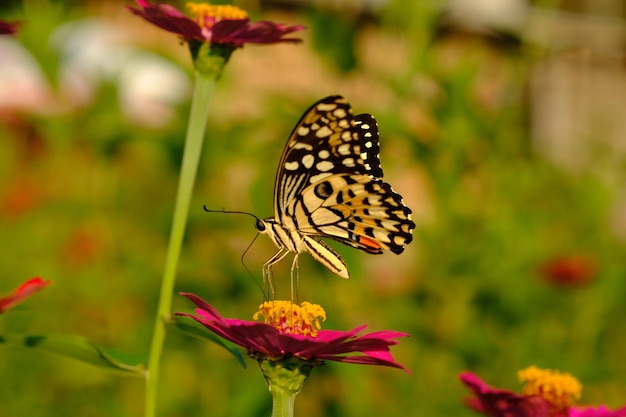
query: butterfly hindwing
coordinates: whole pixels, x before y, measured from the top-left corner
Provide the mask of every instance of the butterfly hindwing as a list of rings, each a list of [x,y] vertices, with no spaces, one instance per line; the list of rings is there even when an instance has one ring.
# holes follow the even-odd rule
[[[334,174],[304,189],[293,206],[294,211],[287,213],[297,220],[298,231],[306,235],[318,235],[330,238],[371,253],[380,253],[384,250],[390,250],[395,253],[402,253],[405,245],[411,242],[414,224],[410,219],[410,210],[403,204],[401,196],[393,191],[390,185],[382,181],[363,174]]]

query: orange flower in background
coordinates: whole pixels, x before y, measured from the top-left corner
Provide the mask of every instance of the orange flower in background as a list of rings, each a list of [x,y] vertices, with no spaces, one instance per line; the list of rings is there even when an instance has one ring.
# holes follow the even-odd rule
[[[51,284],[51,281],[46,281],[39,277],[35,277],[26,281],[22,284],[14,291],[8,295],[0,297],[0,313],[3,313],[12,308],[41,289]]]
[[[564,286],[579,286],[590,282],[597,277],[597,263],[594,257],[587,254],[577,253],[579,254],[564,255],[553,258],[547,261],[541,265],[539,272],[544,279],[552,283]]]
[[[41,190],[38,184],[33,180],[29,178],[18,178],[5,186],[0,196],[0,212],[5,215],[11,217],[18,217],[27,213],[31,210],[35,208],[41,199]]]
[[[62,256],[67,265],[73,267],[83,267],[88,265],[96,260],[99,254],[101,254],[103,249],[103,240],[97,228],[84,226],[76,228],[72,231],[64,245],[62,252]]]

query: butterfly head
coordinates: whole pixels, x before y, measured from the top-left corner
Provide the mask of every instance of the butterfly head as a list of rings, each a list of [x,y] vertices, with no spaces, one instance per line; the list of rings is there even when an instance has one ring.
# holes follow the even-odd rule
[[[264,219],[258,218],[257,217],[255,225],[256,230],[260,233],[269,235],[272,239],[279,247],[284,246],[277,242],[276,241],[275,236],[277,232],[276,228],[280,229],[284,229],[272,218],[268,218]]]
[[[258,232],[261,233],[267,233],[268,226],[265,220],[258,218],[256,220],[255,226]]]

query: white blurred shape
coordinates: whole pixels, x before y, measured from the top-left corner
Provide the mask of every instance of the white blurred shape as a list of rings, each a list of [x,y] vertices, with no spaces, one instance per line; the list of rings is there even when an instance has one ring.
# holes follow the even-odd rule
[[[60,84],[64,95],[77,105],[85,105],[92,101],[100,83],[113,83],[117,85],[119,94],[119,104],[124,114],[135,124],[159,127],[166,125],[174,116],[173,109],[175,105],[190,97],[190,83],[188,75],[180,68],[160,56],[125,45],[123,31],[103,21],[92,19],[69,23],[59,28],[51,38],[52,46],[59,50],[63,58],[60,73]]]
[[[30,52],[14,39],[3,35],[0,39],[0,110],[6,109],[17,110],[26,110],[38,113],[42,112],[47,108],[51,98],[51,93],[45,76],[38,63]]]
[[[526,0],[449,0],[444,8],[448,19],[453,22],[467,29],[474,30],[478,32],[501,31],[509,33],[519,33],[524,29],[530,13],[530,8]]]

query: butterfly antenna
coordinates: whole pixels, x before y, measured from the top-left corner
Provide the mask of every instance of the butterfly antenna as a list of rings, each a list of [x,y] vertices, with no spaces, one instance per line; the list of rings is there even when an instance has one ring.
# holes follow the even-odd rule
[[[208,209],[204,204],[203,207],[204,211],[211,213],[215,213],[234,214],[242,214],[250,216],[256,219],[257,220],[259,220],[259,217],[251,213],[242,211],[234,211],[226,210],[223,208],[220,210],[216,210]]]
[[[244,251],[241,256],[240,260],[243,267],[253,279],[264,295],[265,293],[263,287],[257,278],[247,266],[244,260],[245,256],[248,252],[260,234],[258,232],[256,235]],[[223,208],[220,210],[216,210],[208,209],[204,204],[203,207],[204,211],[211,213],[237,214],[242,214],[250,216],[254,218],[258,221],[260,220],[258,217],[251,213],[242,211],[236,211],[226,210]]]
[[[245,256],[254,243],[258,237],[260,233],[257,233],[256,235],[247,247],[242,254],[240,259],[241,263],[244,268],[249,274],[262,292],[265,294],[263,288],[263,287],[257,278],[247,266],[244,260]]]

